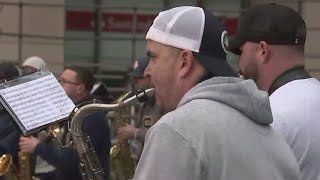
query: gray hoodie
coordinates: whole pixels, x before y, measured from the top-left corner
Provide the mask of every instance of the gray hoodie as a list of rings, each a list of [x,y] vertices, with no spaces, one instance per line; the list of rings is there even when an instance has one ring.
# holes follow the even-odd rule
[[[149,131],[146,138],[146,143],[134,177],[135,180],[299,180],[299,172],[297,163],[289,147],[273,130],[269,125],[273,122],[267,93],[258,90],[254,82],[250,80],[245,81],[235,78],[215,77],[198,84],[184,95],[176,110],[168,113],[159,120]]]

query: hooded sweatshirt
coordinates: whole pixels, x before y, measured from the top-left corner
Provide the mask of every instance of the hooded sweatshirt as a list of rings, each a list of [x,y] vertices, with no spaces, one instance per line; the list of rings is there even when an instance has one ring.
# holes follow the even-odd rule
[[[274,131],[270,125],[272,122],[272,115],[267,92],[259,91],[253,81],[249,80],[244,81],[238,78],[215,77],[198,84],[186,93],[175,110],[168,113],[161,118],[149,131],[146,138],[146,143],[134,177],[135,180],[299,180],[299,171],[297,163],[289,147]]]

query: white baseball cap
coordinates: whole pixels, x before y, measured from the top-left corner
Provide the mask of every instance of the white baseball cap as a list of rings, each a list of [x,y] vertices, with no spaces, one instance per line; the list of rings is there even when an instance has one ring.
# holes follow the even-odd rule
[[[23,62],[22,66],[27,66],[32,67],[38,70],[43,69],[41,70],[45,70],[49,69],[47,67],[47,63],[41,58],[37,56],[33,56],[28,58]]]
[[[192,51],[198,62],[208,70],[213,76],[232,76],[237,77],[236,73],[226,61],[226,48],[228,44],[227,32],[219,19],[210,12],[199,7],[185,6],[181,6],[161,12],[159,14],[155,19],[146,36],[146,40],[152,40],[160,43],[166,45],[182,49],[186,49]]]

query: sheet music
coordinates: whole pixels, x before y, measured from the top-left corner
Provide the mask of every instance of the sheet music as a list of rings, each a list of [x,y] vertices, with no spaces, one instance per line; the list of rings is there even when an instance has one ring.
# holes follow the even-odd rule
[[[22,124],[28,131],[53,122],[67,117],[72,111],[75,106],[71,99],[67,96],[65,92],[59,83],[54,76],[52,74],[27,82],[10,87],[0,90],[0,93],[4,99],[20,120]]]

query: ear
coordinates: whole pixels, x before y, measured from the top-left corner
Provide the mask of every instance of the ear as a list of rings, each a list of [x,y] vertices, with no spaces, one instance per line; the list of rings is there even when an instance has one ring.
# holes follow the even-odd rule
[[[179,64],[179,77],[184,78],[190,73],[192,69],[194,64],[194,60],[192,52],[189,50],[183,50],[181,53],[180,60],[181,60]]]
[[[86,90],[85,85],[86,84],[82,83],[78,85],[77,87],[77,91],[80,95],[81,94]]]
[[[259,60],[261,64],[267,64],[269,61],[271,53],[270,45],[268,45],[265,41],[261,41],[259,44],[257,52],[257,59]]]

